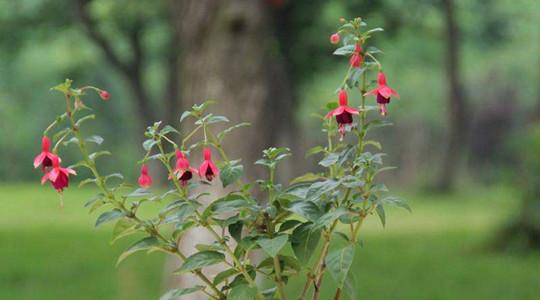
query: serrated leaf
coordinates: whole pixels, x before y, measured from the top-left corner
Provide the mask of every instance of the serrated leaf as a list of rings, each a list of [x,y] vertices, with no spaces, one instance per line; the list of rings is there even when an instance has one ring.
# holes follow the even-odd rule
[[[97,219],[95,224],[95,228],[102,224],[121,218],[125,216],[125,212],[122,211],[117,209],[113,209],[115,210],[105,212],[100,215]]]
[[[134,243],[125,251],[120,255],[118,259],[116,264],[117,266],[125,259],[132,254],[139,251],[150,249],[154,247],[159,245],[159,242],[157,238],[152,236],[153,237],[147,237]]]
[[[185,260],[183,264],[175,273],[180,273],[192,271],[198,269],[223,262],[225,258],[224,254],[214,251],[202,251],[192,255]]]
[[[381,203],[386,204],[397,206],[405,209],[409,211],[409,212],[413,212],[412,211],[410,207],[406,202],[406,201],[398,197],[393,196],[390,196],[380,199]]]
[[[292,185],[303,182],[311,182],[323,179],[325,178],[321,176],[322,175],[311,173],[311,172],[295,178],[291,181],[290,181],[289,185]]]
[[[346,279],[354,258],[354,245],[349,245],[341,249],[330,252],[326,258],[326,265],[329,272],[336,282],[338,286],[338,288],[342,288]]]
[[[125,196],[126,197],[147,197],[152,195],[152,193],[147,189],[143,188],[139,188],[137,189],[131,193]]]
[[[272,238],[261,238],[257,240],[257,242],[266,253],[271,257],[275,257],[279,252],[286,244],[288,240],[288,236],[286,235],[282,235]]]

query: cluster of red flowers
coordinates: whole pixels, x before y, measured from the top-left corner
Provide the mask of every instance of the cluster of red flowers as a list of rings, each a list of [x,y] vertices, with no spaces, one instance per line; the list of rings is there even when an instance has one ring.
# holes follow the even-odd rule
[[[326,118],[335,117],[339,127],[340,139],[342,140],[345,133],[345,126],[352,124],[353,121],[352,114],[359,114],[359,110],[348,106],[348,101],[347,92],[343,89],[339,91],[339,106],[335,109],[326,114]],[[386,116],[387,114],[387,104],[389,104],[392,96],[399,98],[399,94],[387,85],[385,74],[381,71],[378,72],[378,84],[376,88],[365,93],[364,96],[372,95],[376,97],[377,104],[379,105],[379,111],[381,115]],[[360,43],[356,43],[355,48],[350,58],[349,62],[352,68],[361,68],[363,61],[363,50]],[[330,41],[333,45],[339,43],[340,39],[339,33],[335,33],[330,36]]]
[[[70,168],[65,168],[60,165],[61,159],[57,155],[50,152],[50,140],[45,135],[42,139],[42,151],[34,158],[34,168],[41,167],[44,174],[41,180],[42,184],[50,181],[53,187],[60,192],[69,186],[69,175],[76,175],[76,172]],[[204,147],[203,154],[203,161],[198,169],[191,167],[187,158],[182,151],[176,149],[176,163],[173,175],[185,186],[195,173],[211,182],[215,177],[219,175],[219,169],[212,160],[210,149]],[[148,166],[144,163],[141,168],[140,175],[138,179],[139,186],[143,188],[149,188],[152,184],[152,179],[148,173]]]
[[[186,155],[181,151],[177,149],[175,153],[176,157],[176,164],[172,174],[168,179],[173,179],[173,175],[185,187],[190,179],[191,180],[194,174],[207,179],[205,180],[212,181],[219,173],[219,169],[212,160],[210,148],[203,148],[203,161],[198,169],[191,167]],[[146,164],[144,164],[141,169],[140,176],[138,180],[139,186],[143,188],[147,188],[151,186],[152,180],[148,173],[148,168]]]
[[[76,175],[76,173],[73,169],[65,168],[60,165],[61,159],[56,155],[50,152],[50,140],[45,135],[42,139],[42,149],[41,153],[36,156],[34,160],[34,167],[36,168],[41,166],[44,175],[41,180],[42,184],[48,181],[50,181],[53,187],[57,190],[61,192],[65,188],[69,186],[69,175]]]

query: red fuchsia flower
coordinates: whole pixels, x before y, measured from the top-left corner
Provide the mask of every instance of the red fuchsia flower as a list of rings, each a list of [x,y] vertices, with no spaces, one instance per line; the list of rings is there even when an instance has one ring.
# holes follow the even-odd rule
[[[49,151],[50,145],[50,141],[48,137],[44,136],[42,139],[42,149],[41,153],[36,156],[33,163],[35,168],[39,167],[41,165],[43,172],[48,171],[46,170],[52,166],[52,159],[57,156],[50,152]]]
[[[219,170],[212,160],[211,156],[211,152],[209,148],[204,148],[203,153],[204,160],[201,165],[199,169],[199,176],[205,176],[208,181],[212,181],[214,177],[218,175],[219,174]]]
[[[360,44],[356,44],[355,49],[350,59],[350,65],[354,68],[359,68],[361,65],[363,61],[363,58],[361,54],[362,50],[362,48]]]
[[[340,136],[340,140],[342,140],[345,134],[345,125],[352,124],[353,119],[352,115],[354,114],[358,115],[359,111],[349,106],[348,105],[348,96],[346,90],[340,90],[339,95],[339,106],[335,109],[326,114],[325,118],[329,118],[335,116],[336,120],[338,124]]]
[[[339,43],[340,39],[340,37],[339,33],[335,33],[330,36],[330,41],[332,44],[336,44]]]
[[[109,99],[110,98],[110,94],[106,91],[104,90],[101,90],[99,93],[99,97],[100,95],[101,99],[105,101]]]
[[[177,149],[176,152],[176,166],[174,172],[174,174],[181,183],[181,184],[185,186],[189,180],[193,177],[193,174],[198,174],[198,170],[194,168],[191,167],[188,160],[182,151],[181,151]]]
[[[143,164],[141,168],[140,176],[138,179],[138,183],[141,188],[149,188],[152,184],[152,179],[148,174],[148,168],[146,164]]]
[[[387,104],[390,103],[390,98],[393,96],[399,99],[399,94],[393,89],[387,86],[386,80],[385,76],[383,72],[378,72],[378,86],[374,89],[368,92],[364,95],[371,95],[376,96],[377,103],[379,104],[379,110],[381,115],[385,116],[387,113]]]
[[[60,160],[58,156],[54,156],[51,160],[52,160],[52,169],[48,172],[42,177],[41,182],[43,184],[48,181],[50,181],[55,189],[60,192],[65,188],[69,186],[69,174],[76,175],[76,172],[72,169],[68,168],[64,168],[60,166]]]

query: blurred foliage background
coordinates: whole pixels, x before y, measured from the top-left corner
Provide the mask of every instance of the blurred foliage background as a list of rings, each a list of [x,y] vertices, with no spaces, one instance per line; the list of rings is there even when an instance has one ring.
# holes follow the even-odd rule
[[[38,182],[39,174],[30,164],[39,149],[42,130],[63,108],[63,99],[48,89],[70,77],[77,84],[90,84],[107,90],[113,95],[105,106],[95,94],[85,100],[99,116],[91,128],[105,138],[105,147],[116,155],[103,166],[111,170],[123,170],[129,179],[138,176],[136,161],[142,154],[142,129],[160,118],[176,125],[182,109],[211,97],[237,108],[249,103],[271,115],[249,130],[261,129],[258,144],[279,143],[292,146],[298,161],[303,161],[301,152],[320,140],[318,120],[310,116],[335,97],[334,91],[347,67],[345,59],[331,55],[334,48],[328,41],[340,17],[362,16],[370,26],[386,29],[371,41],[384,51],[381,58],[390,84],[399,91],[402,99],[391,102],[389,119],[396,125],[379,131],[390,164],[400,168],[386,178],[411,198],[412,207],[419,206],[419,213],[404,217],[411,227],[402,235],[392,231],[388,238],[376,238],[366,251],[371,258],[366,266],[358,261],[359,269],[377,273],[377,261],[401,270],[397,284],[387,290],[378,282],[363,282],[361,290],[369,290],[371,299],[478,299],[532,299],[540,265],[538,254],[525,254],[512,263],[513,255],[493,258],[492,248],[509,250],[537,248],[540,243],[540,169],[538,128],[540,120],[540,2],[533,0],[453,0],[332,0],[191,1],[99,0],[0,0],[0,152],[1,212],[5,214],[35,209],[36,198],[46,187],[16,196]],[[21,227],[2,221],[0,228],[1,265],[10,260],[10,267],[0,272],[0,299],[48,299],[34,294],[51,288],[32,284],[45,279],[27,261],[48,253],[46,261],[60,260],[60,253],[15,251],[18,247],[33,248],[33,239],[42,236],[36,228],[49,228],[49,235],[74,239],[86,233],[77,250],[98,245],[102,249],[109,246],[88,229],[61,230],[33,214],[27,214]],[[260,87],[242,76],[247,70],[226,64],[228,59],[258,74],[269,92],[253,103],[241,101],[246,97],[237,86]],[[159,294],[161,270],[155,269],[147,290],[138,295],[109,293],[79,299],[148,299]],[[442,291],[418,291],[421,287],[405,280],[424,271],[439,275],[442,282],[451,281]],[[475,272],[453,265],[455,273],[440,270],[450,267],[436,264],[458,258],[464,267],[477,256],[482,256]],[[503,281],[508,282],[501,261],[521,283],[507,283],[522,294],[502,293],[496,287]],[[423,262],[407,241],[444,251]],[[98,261],[104,274],[112,270],[113,253],[84,259]],[[144,281],[143,268],[110,283],[112,291],[130,279]],[[282,175],[284,180],[304,168],[316,168],[316,159],[309,159]],[[472,230],[468,232],[445,214],[455,214],[457,219],[466,211]],[[393,262],[391,249],[407,249],[408,263]],[[50,299],[72,299],[78,293],[75,289],[51,294]],[[62,268],[68,273],[75,266],[89,267],[78,256]],[[237,150],[250,158],[258,156],[263,146]],[[472,291],[465,282],[474,277],[480,288]],[[68,210],[56,218],[83,218]],[[258,119],[257,115],[240,114],[239,119]],[[65,153],[66,161],[76,161],[75,153]],[[67,246],[54,243],[48,246],[64,251]],[[464,240],[469,247],[450,250]],[[378,274],[389,280],[395,270]],[[58,278],[72,280],[70,276],[58,271]],[[287,79],[277,84],[264,77]],[[211,88],[217,79],[226,88]],[[191,91],[202,87],[210,92],[201,94]],[[273,129],[281,134],[265,138]],[[538,268],[530,270],[523,266],[531,263]],[[87,192],[71,195],[78,200]],[[18,208],[14,202],[30,201]],[[433,208],[440,204],[449,211]],[[100,276],[88,274],[88,281]]]

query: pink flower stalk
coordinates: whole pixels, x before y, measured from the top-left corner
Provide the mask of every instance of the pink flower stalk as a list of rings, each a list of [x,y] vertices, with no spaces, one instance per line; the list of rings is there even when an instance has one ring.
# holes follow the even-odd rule
[[[339,33],[335,33],[330,36],[330,42],[333,44],[338,44],[340,40],[340,36]]]
[[[176,152],[176,166],[174,172],[174,174],[184,187],[187,183],[193,176],[193,174],[198,174],[198,170],[194,168],[191,167],[189,162],[183,152],[177,149]]]
[[[140,176],[138,179],[138,183],[141,188],[149,188],[152,184],[152,179],[148,174],[148,166],[145,164],[143,164],[141,168]]]
[[[99,93],[100,98],[105,101],[106,101],[110,98],[110,94],[106,91],[105,90],[101,90]]]
[[[219,170],[212,160],[211,156],[211,152],[209,148],[204,148],[203,153],[204,160],[199,168],[199,176],[205,176],[205,177],[208,181],[212,181],[214,177],[218,175],[219,174]]]
[[[43,184],[48,181],[50,181],[55,189],[60,192],[65,188],[69,186],[69,175],[76,175],[76,172],[72,169],[68,168],[64,168],[60,166],[60,160],[58,156],[54,156],[52,159],[52,169],[48,172],[42,177],[41,182]]]
[[[339,106],[335,109],[331,111],[326,114],[325,118],[329,118],[335,115],[336,121],[338,124],[340,136],[340,140],[343,140],[345,133],[345,125],[352,124],[353,119],[352,114],[358,115],[359,111],[349,106],[348,105],[348,96],[346,90],[340,90],[339,95]]]
[[[399,99],[399,94],[393,89],[387,86],[386,80],[385,76],[383,72],[378,72],[378,86],[374,89],[368,92],[364,95],[371,95],[376,96],[377,103],[379,104],[379,108],[380,114],[384,116],[387,115],[387,106],[390,102],[390,98],[393,96]]]
[[[33,163],[35,168],[39,167],[41,165],[43,172],[48,171],[46,170],[52,166],[52,159],[57,156],[55,155],[49,151],[50,145],[50,141],[48,137],[44,136],[42,139],[42,149],[41,153],[36,156]]]

